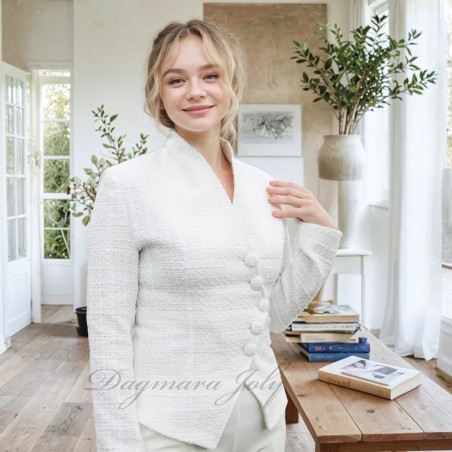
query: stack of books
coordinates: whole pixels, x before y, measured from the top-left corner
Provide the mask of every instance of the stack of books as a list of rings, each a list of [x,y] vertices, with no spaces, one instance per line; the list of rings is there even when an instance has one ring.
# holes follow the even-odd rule
[[[301,353],[310,361],[337,361],[353,355],[362,358],[369,359],[370,345],[365,337],[360,337],[360,331],[359,314],[348,305],[336,305],[330,300],[319,302],[313,302],[302,312],[298,315],[285,332],[287,342],[294,342],[299,344]]]

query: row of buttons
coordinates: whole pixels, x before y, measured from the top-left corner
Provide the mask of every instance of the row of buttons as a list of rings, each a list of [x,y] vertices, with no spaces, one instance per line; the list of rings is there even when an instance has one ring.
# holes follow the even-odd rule
[[[260,290],[263,286],[263,280],[261,276],[255,276],[250,280],[249,284],[253,290]],[[259,321],[252,322],[251,329],[252,334],[257,335],[261,334],[264,329],[263,323]],[[251,267],[249,268],[255,267],[257,263],[257,259],[256,255],[250,253],[243,260],[246,266]],[[244,350],[245,355],[250,356],[254,355],[256,351],[256,344],[250,342],[245,345]],[[261,298],[258,307],[259,311],[263,312],[267,312],[269,308],[269,303],[267,298]]]

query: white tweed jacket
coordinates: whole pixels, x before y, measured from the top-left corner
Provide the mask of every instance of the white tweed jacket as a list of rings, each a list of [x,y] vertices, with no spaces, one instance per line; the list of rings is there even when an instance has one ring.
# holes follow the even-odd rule
[[[326,279],[331,269],[342,233],[337,230],[297,220],[296,253],[292,256],[286,220],[274,217],[270,212],[278,207],[269,203],[266,189],[272,176],[235,158],[230,144],[222,139],[222,150],[232,165],[234,180],[234,194],[232,203],[213,170],[201,154],[173,130],[161,148],[107,169],[102,175],[88,231],[87,317],[89,333],[91,384],[98,451],[144,452],[139,422],[164,435],[209,449],[216,447],[244,384],[250,389],[261,405],[267,428],[271,430],[284,415],[287,401],[271,344],[270,332],[282,332],[311,300]]]

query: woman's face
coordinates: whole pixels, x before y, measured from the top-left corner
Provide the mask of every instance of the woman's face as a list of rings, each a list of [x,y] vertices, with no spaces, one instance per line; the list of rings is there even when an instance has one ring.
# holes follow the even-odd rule
[[[162,106],[175,125],[175,129],[182,135],[186,133],[197,133],[204,134],[213,132],[219,135],[221,127],[221,121],[228,111],[231,99],[229,94],[220,75],[219,68],[207,61],[203,51],[201,37],[190,35],[179,42],[177,52],[173,61],[164,60],[159,73],[161,82],[160,95]]]

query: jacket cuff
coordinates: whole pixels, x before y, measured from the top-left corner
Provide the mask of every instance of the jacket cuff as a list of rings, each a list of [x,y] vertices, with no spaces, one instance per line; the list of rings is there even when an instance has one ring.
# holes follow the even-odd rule
[[[321,244],[322,248],[330,249],[336,251],[339,246],[340,240],[343,234],[340,230],[331,228],[316,224],[304,222],[300,220],[299,223],[299,229],[296,238],[296,242],[299,248],[303,249],[303,245],[308,241],[314,241]]]

